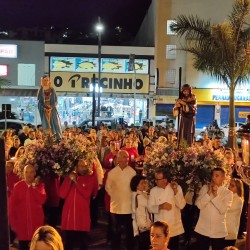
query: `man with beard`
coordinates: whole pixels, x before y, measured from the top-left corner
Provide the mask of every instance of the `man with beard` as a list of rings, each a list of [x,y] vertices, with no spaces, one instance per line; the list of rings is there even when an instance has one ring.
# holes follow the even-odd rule
[[[180,113],[179,125],[178,136],[178,143],[182,142],[183,140],[187,142],[190,146],[193,144],[195,132],[196,117],[197,109],[197,102],[196,97],[192,92],[191,86],[187,84],[183,84],[180,97],[177,101],[174,107],[174,115],[177,116],[179,111]]]

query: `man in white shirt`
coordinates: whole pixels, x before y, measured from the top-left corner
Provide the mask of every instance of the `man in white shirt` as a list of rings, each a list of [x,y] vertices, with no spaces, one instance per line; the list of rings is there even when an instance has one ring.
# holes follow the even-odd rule
[[[175,182],[171,183],[169,182],[170,178],[168,177],[166,173],[163,169],[159,169],[155,175],[156,186],[150,190],[150,194],[148,204],[148,208],[150,212],[154,214],[154,221],[162,220],[166,221],[169,225],[170,229],[170,237],[169,248],[172,250],[177,250],[179,243],[179,235],[185,232],[182,224],[180,210],[183,209],[186,203],[180,186]]]
[[[195,228],[195,232],[197,232],[197,249],[208,250],[211,243],[212,246],[212,250],[219,250],[223,249],[225,236],[227,236],[226,219],[225,221],[227,211],[230,207],[232,203],[233,197],[233,193],[222,185],[225,179],[225,170],[222,168],[214,168],[212,172],[212,179],[210,185],[205,185],[201,188],[196,204],[200,211],[199,219]]]
[[[129,156],[127,152],[123,150],[120,150],[117,155],[117,163],[116,167],[111,170],[108,174],[105,188],[111,199],[110,204],[110,210],[113,229],[113,236],[111,241],[112,249],[119,250],[121,243],[121,228],[123,225],[125,230],[126,236],[126,246],[128,250],[133,250],[133,238],[132,215],[132,192],[130,188],[130,184],[132,177],[136,175],[136,173],[129,165],[128,167]]]

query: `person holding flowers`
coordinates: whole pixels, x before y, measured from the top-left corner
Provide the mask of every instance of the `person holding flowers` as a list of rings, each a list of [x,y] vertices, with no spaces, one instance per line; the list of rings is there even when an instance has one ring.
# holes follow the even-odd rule
[[[18,182],[14,187],[13,192],[10,197],[9,204],[9,220],[11,228],[16,234],[19,241],[19,250],[29,250],[29,244],[36,229],[44,224],[44,218],[43,205],[46,199],[46,195],[44,187],[44,184],[39,181],[39,178],[36,178],[36,168],[32,165],[26,165],[23,171],[24,179]]]
[[[74,245],[80,238],[79,247],[80,250],[88,250],[88,233],[90,230],[90,203],[91,197],[95,197],[97,193],[98,189],[98,183],[96,174],[95,170],[93,171],[91,166],[89,167],[88,163],[92,166],[92,162],[87,162],[87,161],[83,159],[79,159],[76,164],[75,171],[66,176],[63,182],[59,192],[61,198],[66,199],[63,207],[61,229],[64,230],[66,243],[65,246],[65,250],[74,250]]]

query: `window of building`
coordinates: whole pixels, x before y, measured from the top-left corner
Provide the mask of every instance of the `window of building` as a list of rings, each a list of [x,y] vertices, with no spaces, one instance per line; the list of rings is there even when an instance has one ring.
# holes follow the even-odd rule
[[[18,85],[21,86],[35,86],[35,64],[18,64]]]
[[[166,59],[176,59],[176,45],[166,45]]]
[[[174,20],[167,20],[167,35],[176,35],[176,32],[171,31],[170,26],[171,24],[177,22]]]
[[[135,117],[134,115],[134,98],[123,98],[101,97],[100,104],[100,114],[101,118],[117,118],[115,119],[123,118],[129,125],[133,123],[135,118],[135,124],[139,126],[143,124],[143,120],[147,119],[147,115],[148,105],[147,99],[142,99],[144,98],[138,96],[136,100],[135,111]],[[75,124],[78,125],[84,121],[92,119],[93,97],[81,96],[69,97],[65,96],[58,96],[58,111],[61,123],[62,125],[66,120],[69,125]],[[1,96],[0,103],[0,108],[2,104],[9,103],[11,104],[11,112],[15,113],[17,117],[21,118],[20,115],[22,108],[24,112],[23,116],[24,123],[31,123],[35,125],[41,124],[40,116],[38,111],[37,102],[37,97],[31,97],[23,96],[21,97]]]
[[[169,69],[168,71],[167,69],[166,76],[167,83],[171,84],[175,84],[176,74],[176,69]]]

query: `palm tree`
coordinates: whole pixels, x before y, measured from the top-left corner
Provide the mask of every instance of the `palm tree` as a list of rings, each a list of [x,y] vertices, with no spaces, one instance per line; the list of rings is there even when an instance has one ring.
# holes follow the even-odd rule
[[[250,72],[250,26],[247,22],[250,12],[249,0],[235,0],[232,11],[227,20],[219,24],[211,24],[210,21],[203,20],[196,16],[189,16],[181,15],[176,18],[176,22],[171,25],[171,29],[180,37],[184,36],[185,40],[185,45],[179,49],[191,53],[194,57],[194,62],[193,66],[199,71],[210,74],[213,77],[220,81],[225,83],[229,89],[230,95],[229,108],[230,112],[229,117],[229,125],[228,146],[233,149],[237,149],[235,125],[235,110],[234,95],[235,89],[238,84],[241,84],[247,80]]]

